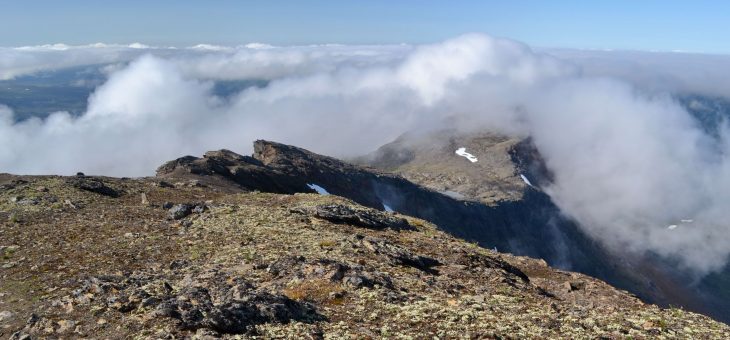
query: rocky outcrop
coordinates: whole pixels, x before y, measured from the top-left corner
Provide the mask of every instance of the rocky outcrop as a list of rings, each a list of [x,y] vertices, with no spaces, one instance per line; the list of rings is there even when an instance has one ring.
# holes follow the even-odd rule
[[[164,164],[157,169],[157,177],[162,178],[193,179],[197,180],[204,185],[211,185],[226,190],[232,187],[248,191],[254,190],[280,193],[313,192],[303,181],[295,179],[291,174],[281,172],[266,166],[256,158],[239,155],[229,150],[209,151],[201,158],[190,156],[182,157]]]
[[[286,324],[293,321],[306,322],[313,322],[324,319],[311,304],[298,302],[280,294],[272,294],[258,289],[244,278],[231,277],[231,273],[213,270],[189,277],[177,281],[149,273],[135,273],[123,277],[117,276],[95,277],[89,278],[73,293],[77,297],[87,294],[99,294],[103,298],[97,299],[102,309],[113,308],[124,314],[144,315],[149,318],[169,318],[175,320],[175,326],[182,331],[196,331],[204,328],[222,334],[232,334],[255,333],[255,325],[270,323]]]
[[[97,178],[82,176],[78,176],[67,179],[67,183],[80,190],[82,190],[96,193],[104,196],[115,197],[115,198],[120,196],[119,192],[105,184],[101,179]]]
[[[339,224],[347,224],[370,229],[381,230],[388,228],[394,230],[414,230],[415,228],[409,225],[405,219],[395,217],[378,211],[373,209],[357,209],[344,205],[322,205],[313,207],[299,207],[291,210],[293,212],[311,216]]]

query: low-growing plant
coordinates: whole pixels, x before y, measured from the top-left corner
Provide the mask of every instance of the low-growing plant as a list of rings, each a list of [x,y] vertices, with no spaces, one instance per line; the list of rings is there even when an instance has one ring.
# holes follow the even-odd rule
[[[324,240],[319,242],[319,246],[323,248],[333,248],[337,243],[336,241],[332,240]]]

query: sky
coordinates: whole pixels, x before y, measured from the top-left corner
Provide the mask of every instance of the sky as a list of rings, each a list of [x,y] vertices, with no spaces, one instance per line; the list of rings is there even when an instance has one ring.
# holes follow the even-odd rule
[[[13,32],[0,35],[0,46],[20,46],[59,43],[73,44],[138,42],[153,45],[187,46],[202,43],[233,45],[258,42],[280,45],[333,43],[352,44],[435,43],[464,33],[477,32],[519,40],[536,47],[680,51],[730,54],[730,44],[725,43],[730,24],[730,3],[723,1],[633,1],[627,0],[605,1],[459,1],[404,0],[400,1],[371,0],[367,1],[228,1],[183,1],[179,0],[106,2],[83,0],[34,0],[14,1],[0,0],[0,32]]]

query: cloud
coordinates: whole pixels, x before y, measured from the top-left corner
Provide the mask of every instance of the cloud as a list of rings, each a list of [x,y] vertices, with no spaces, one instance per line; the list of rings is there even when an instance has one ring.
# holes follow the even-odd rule
[[[59,44],[10,48],[0,47],[0,80],[12,79],[16,77],[44,71],[58,70],[69,67],[98,64],[109,64],[129,61],[140,56],[143,50],[124,45],[109,45],[100,43],[91,45],[77,46],[71,46],[63,44]]]
[[[17,47],[13,48],[0,47],[0,81],[45,71],[52,71],[75,66],[125,64],[144,55],[153,55],[180,64],[185,75],[190,77],[223,80],[256,78],[257,79],[274,79],[288,76],[332,72],[338,69],[349,67],[361,68],[367,66],[400,60],[412,47],[407,45],[373,46],[316,45],[306,46],[280,47],[258,43],[252,43],[240,46],[223,46],[204,44],[181,48],[158,46],[149,46],[138,43],[126,45],[97,43],[88,45],[73,46],[62,44]]]
[[[650,251],[676,260],[699,273],[716,270],[726,263],[729,252],[727,203],[730,184],[730,140],[727,126],[721,127],[718,136],[708,136],[671,94],[676,91],[725,96],[724,88],[698,82],[691,72],[726,63],[710,55],[708,64],[699,57],[677,60],[687,64],[684,71],[669,72],[673,61],[640,62],[646,76],[631,72],[623,61],[593,62],[568,54],[535,52],[521,43],[472,33],[437,44],[418,46],[304,46],[292,47],[254,46],[222,47],[202,45],[176,50],[149,47],[140,52],[127,47],[88,47],[58,51],[27,52],[9,61],[6,75],[77,63],[111,64],[109,79],[90,96],[88,111],[77,119],[61,111],[44,120],[33,119],[13,124],[9,108],[0,108],[0,145],[0,170],[18,173],[86,173],[125,176],[149,175],[162,162],[186,154],[198,154],[211,149],[227,148],[249,154],[252,140],[266,138],[293,144],[334,156],[362,155],[410,130],[440,128],[446,119],[465,129],[492,129],[509,135],[531,136],[555,175],[555,183],[546,189],[566,214],[575,218],[588,233],[609,245],[636,252]],[[269,79],[266,88],[248,88],[226,99],[213,95],[213,80]],[[21,52],[1,50],[0,54],[14,55]],[[669,231],[666,226],[680,223],[680,227]]]
[[[547,49],[544,52],[574,64],[580,68],[584,76],[617,78],[633,84],[643,89],[659,93],[664,92],[692,92],[721,97],[726,97],[730,92],[730,55],[714,55],[678,52],[617,51],[592,50]]]

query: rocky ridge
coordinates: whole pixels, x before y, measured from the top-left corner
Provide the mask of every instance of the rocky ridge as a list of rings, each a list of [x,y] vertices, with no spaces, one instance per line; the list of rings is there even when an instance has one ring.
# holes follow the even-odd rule
[[[349,165],[295,148],[290,152],[274,143],[259,142],[253,158],[224,151],[206,154],[204,158],[187,157],[162,166],[157,178],[123,179],[82,176],[73,177],[0,175],[0,338],[104,338],[340,338],[347,337],[380,338],[436,337],[448,338],[729,338],[729,326],[681,309],[660,309],[592,277],[551,268],[545,261],[499,253],[455,237],[435,225],[415,217],[384,211],[375,189],[379,180],[408,182],[402,178]],[[352,199],[314,193],[306,184],[315,182],[333,193],[348,187],[362,187],[365,193]],[[352,174],[350,183],[335,186],[326,181],[343,180],[342,173]],[[421,195],[439,194],[408,183]]]

